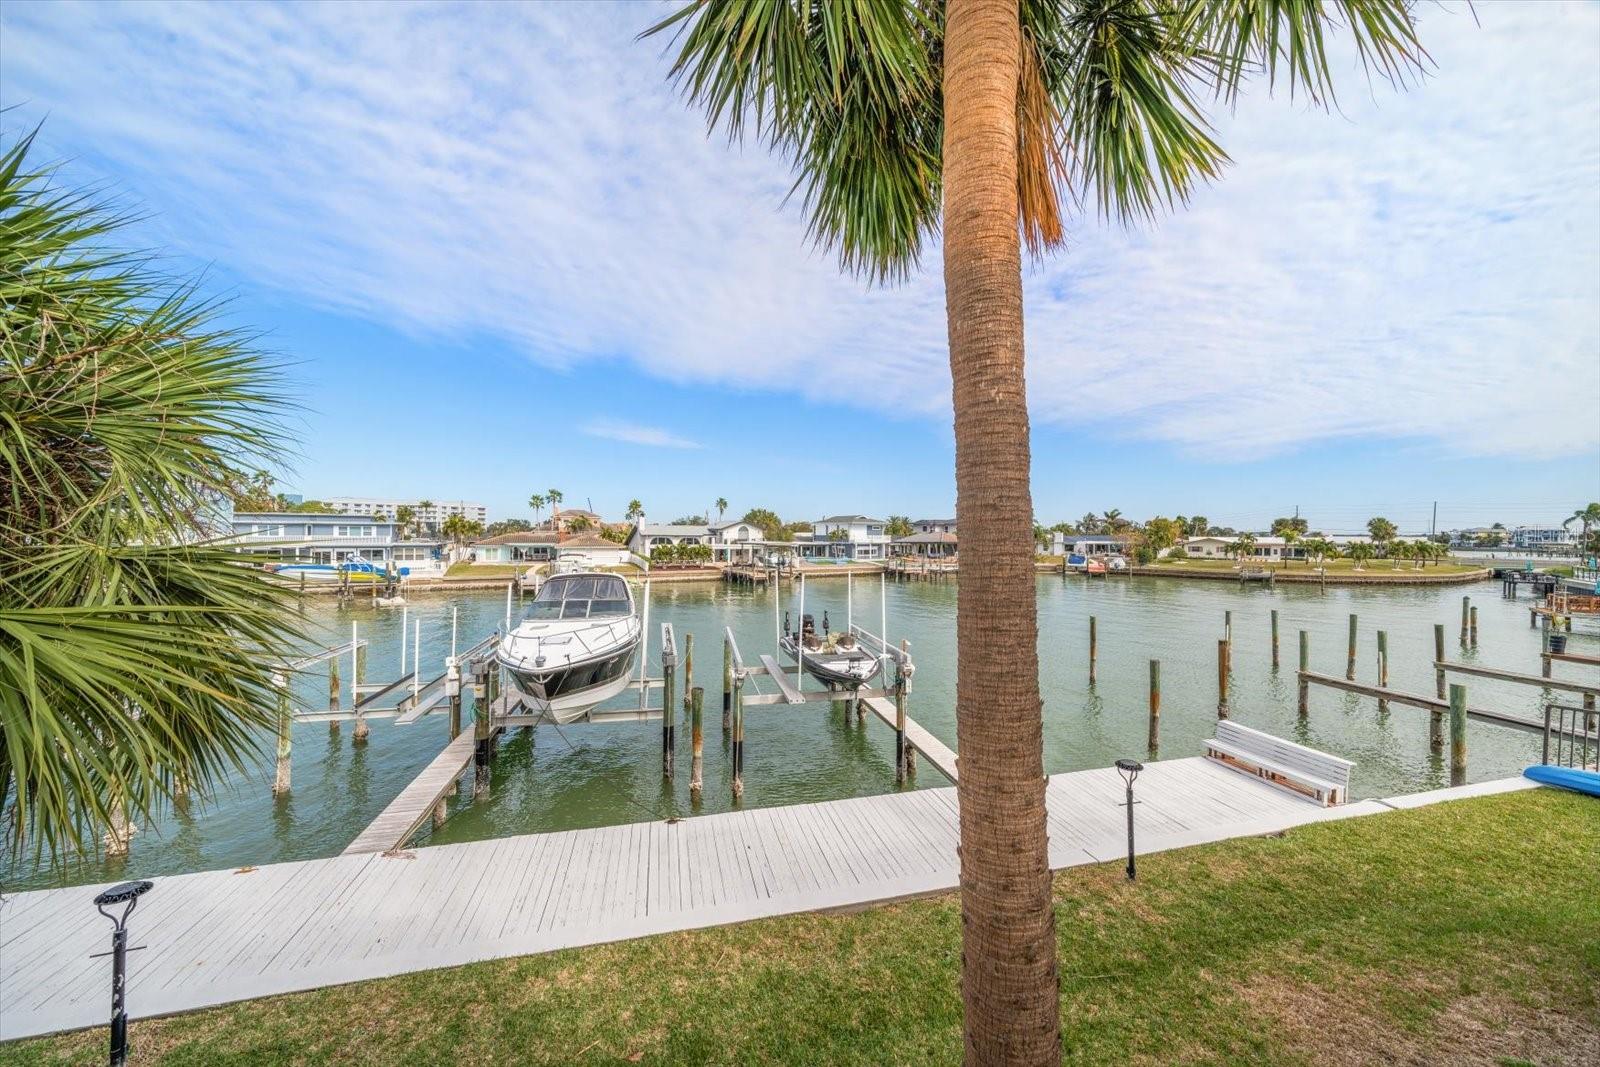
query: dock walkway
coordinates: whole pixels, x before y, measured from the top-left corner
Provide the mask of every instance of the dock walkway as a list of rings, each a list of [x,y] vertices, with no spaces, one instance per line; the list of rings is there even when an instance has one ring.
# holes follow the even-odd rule
[[[129,1015],[142,1018],[247,999],[434,968],[786,914],[851,907],[957,888],[957,797],[951,787],[790,806],[758,808],[685,819],[510,837],[390,853],[369,853],[159,878],[132,918],[132,941],[148,949],[129,955]],[[109,929],[90,903],[101,885],[11,894],[0,902],[0,1040],[106,1024],[110,959],[90,957],[108,947]],[[1402,797],[1326,809],[1198,757],[1149,763],[1137,783],[1138,848],[1145,853],[1411,806]],[[1113,768],[1053,775],[1047,784],[1051,866],[1055,869],[1119,859],[1126,847],[1122,781]],[[1429,801],[1517,788],[1531,784],[1519,779],[1436,792]]]

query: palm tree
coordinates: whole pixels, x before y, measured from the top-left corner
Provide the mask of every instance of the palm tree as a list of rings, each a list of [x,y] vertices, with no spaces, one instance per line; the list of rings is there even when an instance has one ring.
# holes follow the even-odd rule
[[[719,524],[722,520],[725,512],[728,506],[728,501],[724,498],[720,497],[715,501],[715,505],[718,515]]]
[[[1079,520],[1077,525],[1080,532],[1086,535],[1092,535],[1101,531],[1102,525],[1099,516],[1094,513],[1085,513]]]
[[[1389,548],[1389,555],[1391,559],[1391,569],[1398,569],[1399,562],[1412,558],[1414,554],[1414,549],[1411,543],[1401,540],[1392,543]]]
[[[1363,564],[1374,556],[1375,550],[1373,544],[1358,541],[1349,545],[1346,551],[1348,555],[1354,562],[1354,570],[1358,571],[1363,569]]]
[[[1581,523],[1581,532],[1579,540],[1579,554],[1586,553],[1589,549],[1589,534],[1592,527],[1600,526],[1600,502],[1592,502],[1583,507],[1579,508],[1567,519],[1562,524],[1564,529],[1569,527],[1571,523],[1576,522]]]
[[[691,98],[736,139],[752,123],[760,139],[795,163],[813,237],[838,249],[843,268],[880,281],[900,279],[916,268],[926,238],[941,234],[955,429],[957,508],[967,566],[958,613],[957,703],[966,1053],[969,1062],[1047,1063],[1060,1058],[1057,980],[1046,832],[1022,317],[1022,241],[1037,255],[1062,243],[1068,196],[1092,199],[1106,216],[1126,221],[1150,218],[1220,172],[1227,159],[1206,125],[1199,94],[1209,89],[1231,102],[1249,69],[1284,77],[1314,100],[1327,100],[1331,75],[1324,48],[1341,15],[1363,58],[1393,79],[1421,62],[1407,0],[1267,5],[1186,0],[1162,6],[1127,0],[917,0],[900,4],[847,4],[810,0],[694,0],[646,32],[678,31],[680,47],[671,72]]]
[[[1128,525],[1128,521],[1123,519],[1120,509],[1108,509],[1103,514],[1103,526],[1109,533],[1116,533]]]
[[[637,499],[631,499],[626,509],[625,516],[629,522],[636,522],[644,513],[644,509],[641,502]]]
[[[1301,531],[1296,526],[1288,526],[1283,529],[1282,536],[1285,542],[1284,551],[1284,563],[1286,567],[1290,565],[1290,552],[1296,544],[1302,541]]]
[[[419,514],[425,514],[431,511],[435,505],[431,500],[424,499],[418,502],[416,506]],[[430,531],[437,531],[438,525],[437,520],[424,520],[422,525],[426,525]]]
[[[1197,515],[1190,518],[1188,529],[1189,536],[1205,536],[1209,529],[1209,523],[1207,518],[1201,515]]]
[[[218,306],[196,298],[194,287],[153,270],[149,253],[124,254],[116,248],[128,216],[59,186],[47,169],[29,169],[30,133],[0,153],[0,454],[0,796],[9,798],[4,834],[12,847],[26,839],[56,857],[96,851],[103,830],[108,851],[122,851],[133,825],[191,789],[210,794],[225,774],[254,762],[271,730],[277,673],[295,636],[285,589],[223,545],[207,540],[248,469],[279,466],[282,370],[218,320]]]
[[[529,508],[534,514],[536,520],[546,504],[546,498],[543,494],[535,493],[529,496],[528,504]]]
[[[552,488],[546,491],[545,496],[552,510],[552,526],[559,538],[561,531],[560,514],[559,505],[562,501],[563,495],[560,490]]]

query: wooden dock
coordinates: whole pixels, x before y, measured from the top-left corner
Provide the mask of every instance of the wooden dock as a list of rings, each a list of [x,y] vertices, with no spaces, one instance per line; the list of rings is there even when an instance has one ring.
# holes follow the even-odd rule
[[[906,740],[951,782],[958,782],[957,754],[925,728],[908,717],[906,721]],[[897,717],[894,704],[888,700],[880,697],[864,698],[864,705],[893,730],[896,726]]]
[[[669,822],[640,823],[436,846],[391,855],[377,852],[158,878],[132,918],[132,941],[149,949],[129,955],[129,1014],[136,1019],[246,999],[459,964],[799,912],[839,909],[954,889],[958,886],[956,790],[941,788],[783,807],[756,808]],[[106,1023],[110,970],[107,927],[91,903],[102,885],[10,894],[0,902],[0,1041]],[[1145,853],[1413,806],[1407,797],[1324,808],[1201,758],[1149,762],[1137,785],[1138,848]],[[1118,860],[1127,845],[1122,781],[1113,768],[1054,775],[1048,781],[1050,863],[1055,869]],[[1429,801],[1529,786],[1516,779],[1436,792]]]
[[[462,733],[449,743],[429,765],[401,791],[344,851],[343,855],[386,852],[401,847],[419,829],[439,801],[473,761],[475,750],[475,736],[470,730]]]

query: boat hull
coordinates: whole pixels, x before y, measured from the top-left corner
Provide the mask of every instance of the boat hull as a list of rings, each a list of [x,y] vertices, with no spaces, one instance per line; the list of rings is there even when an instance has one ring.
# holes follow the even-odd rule
[[[882,670],[882,660],[858,648],[849,653],[807,649],[800,662],[803,670],[814,679],[832,686],[853,689],[868,685]],[[796,657],[796,644],[793,636],[786,636],[780,642],[781,649],[792,662]]]
[[[580,719],[598,705],[618,695],[627,688],[640,644],[636,637],[625,644],[592,658],[573,663],[564,663],[548,669],[534,668],[503,655],[497,657],[529,710],[562,724]]]

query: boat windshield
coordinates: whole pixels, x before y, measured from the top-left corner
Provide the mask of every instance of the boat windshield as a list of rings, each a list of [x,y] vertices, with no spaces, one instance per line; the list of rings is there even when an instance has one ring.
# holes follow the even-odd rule
[[[598,618],[627,616],[630,612],[625,583],[622,578],[603,575],[553,577],[541,587],[530,610],[529,617],[538,620]]]

